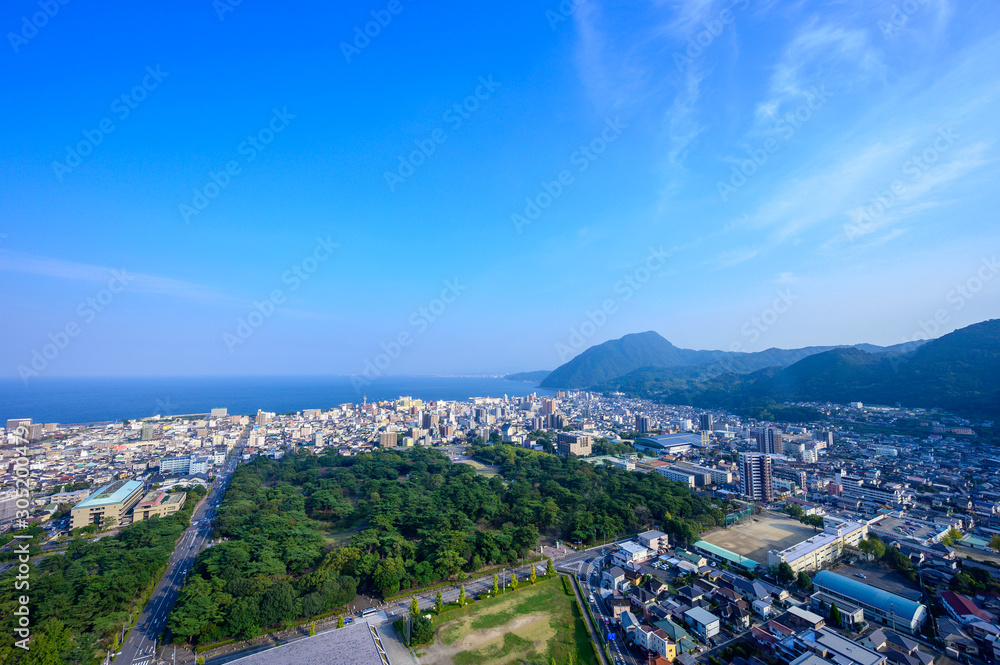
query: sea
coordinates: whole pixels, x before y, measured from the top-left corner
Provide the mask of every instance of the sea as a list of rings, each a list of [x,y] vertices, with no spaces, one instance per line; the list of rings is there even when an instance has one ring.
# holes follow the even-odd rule
[[[357,376],[268,376],[264,377],[204,377],[72,378],[41,377],[25,383],[19,379],[0,379],[0,419],[31,418],[37,423],[83,424],[150,417],[208,413],[212,408],[226,407],[230,414],[254,414],[259,410],[282,413],[311,408],[328,409],[342,404],[392,400],[404,396],[426,400],[465,400],[472,397],[493,397],[555,394],[532,383],[511,381],[499,377],[465,376],[380,376],[361,386]]]

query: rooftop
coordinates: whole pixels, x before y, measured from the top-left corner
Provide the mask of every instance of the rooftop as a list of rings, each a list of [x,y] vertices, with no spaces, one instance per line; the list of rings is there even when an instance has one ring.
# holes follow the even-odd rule
[[[702,551],[707,552],[738,565],[744,568],[752,570],[760,566],[761,564],[753,560],[735,553],[706,541],[697,541],[694,546]]]
[[[143,487],[143,482],[132,480],[120,480],[112,483],[101,488],[85,500],[75,506],[76,509],[110,505],[122,502],[135,492]]]
[[[365,622],[357,622],[343,628],[322,633],[232,661],[236,665],[391,665],[380,644],[381,639],[376,629]]]
[[[709,625],[720,620],[714,615],[703,608],[699,607],[695,607],[684,613],[685,616],[702,625]]]
[[[886,613],[892,612],[897,618],[903,619],[910,623],[919,618],[927,610],[922,604],[867,584],[859,582],[827,570],[823,570],[816,574],[813,581],[817,587],[835,592],[859,602],[876,608]]]

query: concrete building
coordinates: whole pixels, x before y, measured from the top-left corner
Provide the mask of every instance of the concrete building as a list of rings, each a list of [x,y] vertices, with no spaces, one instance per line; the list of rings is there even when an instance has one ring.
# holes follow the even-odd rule
[[[690,469],[698,473],[710,475],[710,483],[718,485],[730,484],[733,480],[732,473],[727,470],[708,467],[687,462],[679,462],[676,466],[685,469]]]
[[[6,525],[12,523],[16,518],[18,492],[14,489],[0,491],[0,525]]]
[[[699,414],[699,429],[702,431],[706,431],[710,432],[713,431],[714,422],[712,414],[706,414]]]
[[[394,431],[382,432],[379,435],[379,446],[385,448],[394,448],[399,446],[399,440],[398,433]]]
[[[140,439],[142,441],[149,441],[153,440],[155,431],[155,426],[151,424],[144,424],[141,426]]]
[[[720,620],[715,615],[700,607],[696,607],[685,612],[683,616],[687,619],[692,631],[701,638],[706,641],[720,632]]]
[[[782,551],[770,550],[768,557],[768,565],[777,565],[787,563],[797,573],[801,571],[817,571],[839,558],[846,547],[855,547],[868,535],[868,524],[826,517],[823,533],[813,536]]]
[[[177,474],[186,475],[191,473],[191,468],[192,456],[186,456],[184,457],[173,457],[161,459],[159,463],[159,473],[163,475],[172,474]]]
[[[696,488],[696,474],[690,471],[674,466],[664,466],[656,469],[656,473],[661,475],[672,481],[681,483],[690,489]]]
[[[556,446],[558,454],[563,455],[573,454],[579,456],[589,456],[592,452],[592,445],[593,439],[590,435],[568,432],[560,432],[557,436]]]
[[[645,434],[649,432],[650,426],[650,422],[648,417],[639,415],[635,415],[635,431],[641,434]]]
[[[774,428],[765,426],[758,429],[756,433],[756,437],[758,445],[758,451],[763,454],[776,454],[780,455],[784,453],[782,433]]]
[[[667,548],[669,545],[669,536],[661,531],[655,530],[651,530],[639,534],[637,538],[639,543],[643,546],[653,551]]]
[[[768,503],[774,500],[771,459],[768,455],[760,453],[744,453],[739,453],[740,493],[749,500]]]
[[[142,521],[154,517],[165,517],[179,511],[185,503],[186,493],[173,493],[169,494],[160,490],[153,490],[146,494],[136,505],[133,511],[133,522]]]
[[[612,559],[615,564],[624,568],[629,564],[635,564],[646,560],[652,557],[654,553],[645,547],[634,542],[626,541],[619,544],[617,548],[612,554]]]
[[[902,485],[893,483],[879,484],[838,471],[834,483],[842,487],[841,498],[847,502],[866,504],[870,507],[878,507],[887,505],[896,506],[912,503],[913,497],[906,493]]]
[[[80,528],[91,524],[104,525],[110,523],[120,524],[123,518],[141,499],[144,486],[142,482],[131,480],[119,480],[103,487],[98,490],[87,499],[73,507],[71,511],[71,529]]]

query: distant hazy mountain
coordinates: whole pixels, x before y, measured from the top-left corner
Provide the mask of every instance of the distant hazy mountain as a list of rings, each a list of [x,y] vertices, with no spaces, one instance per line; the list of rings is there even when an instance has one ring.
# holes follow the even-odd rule
[[[910,353],[901,353],[897,346],[889,352],[872,353],[856,348],[842,347],[810,355],[785,368],[773,367],[750,373],[727,372],[712,375],[712,371],[696,367],[672,368],[643,368],[604,383],[598,388],[643,396],[665,402],[741,410],[751,407],[788,401],[826,401],[843,404],[850,401],[929,408],[938,407],[958,413],[995,418],[1000,415],[1000,320],[990,320],[961,329],[926,343]]]
[[[512,381],[535,382],[541,382],[552,372],[549,370],[540,370],[538,371],[523,372],[506,375],[504,379]]]
[[[804,358],[837,347],[821,346],[787,350],[773,348],[754,353],[680,349],[655,332],[631,334],[590,348],[550,373],[541,383],[541,387],[555,389],[581,389],[608,382],[640,369],[657,368],[686,368],[678,375],[684,378],[706,378],[728,372],[747,373],[770,367],[785,367]],[[866,344],[861,346],[872,352],[891,352],[898,347],[878,347]]]

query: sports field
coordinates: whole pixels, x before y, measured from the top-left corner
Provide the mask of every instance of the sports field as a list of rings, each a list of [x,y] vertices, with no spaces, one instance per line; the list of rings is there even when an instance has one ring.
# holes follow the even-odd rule
[[[572,595],[567,595],[559,579],[539,581],[533,588],[525,581],[516,591],[491,599],[479,601],[461,609],[455,609],[435,618],[437,629],[434,641],[419,658],[423,665],[503,665],[517,663],[548,665],[552,656],[559,664],[566,663],[572,653],[574,664],[597,665],[586,629]]]
[[[768,562],[768,552],[773,549],[781,551],[818,533],[814,528],[802,524],[797,520],[790,517],[781,517],[770,514],[762,514],[753,517],[751,521],[747,521],[725,529],[717,529],[704,535],[703,540],[751,559],[766,566]]]

